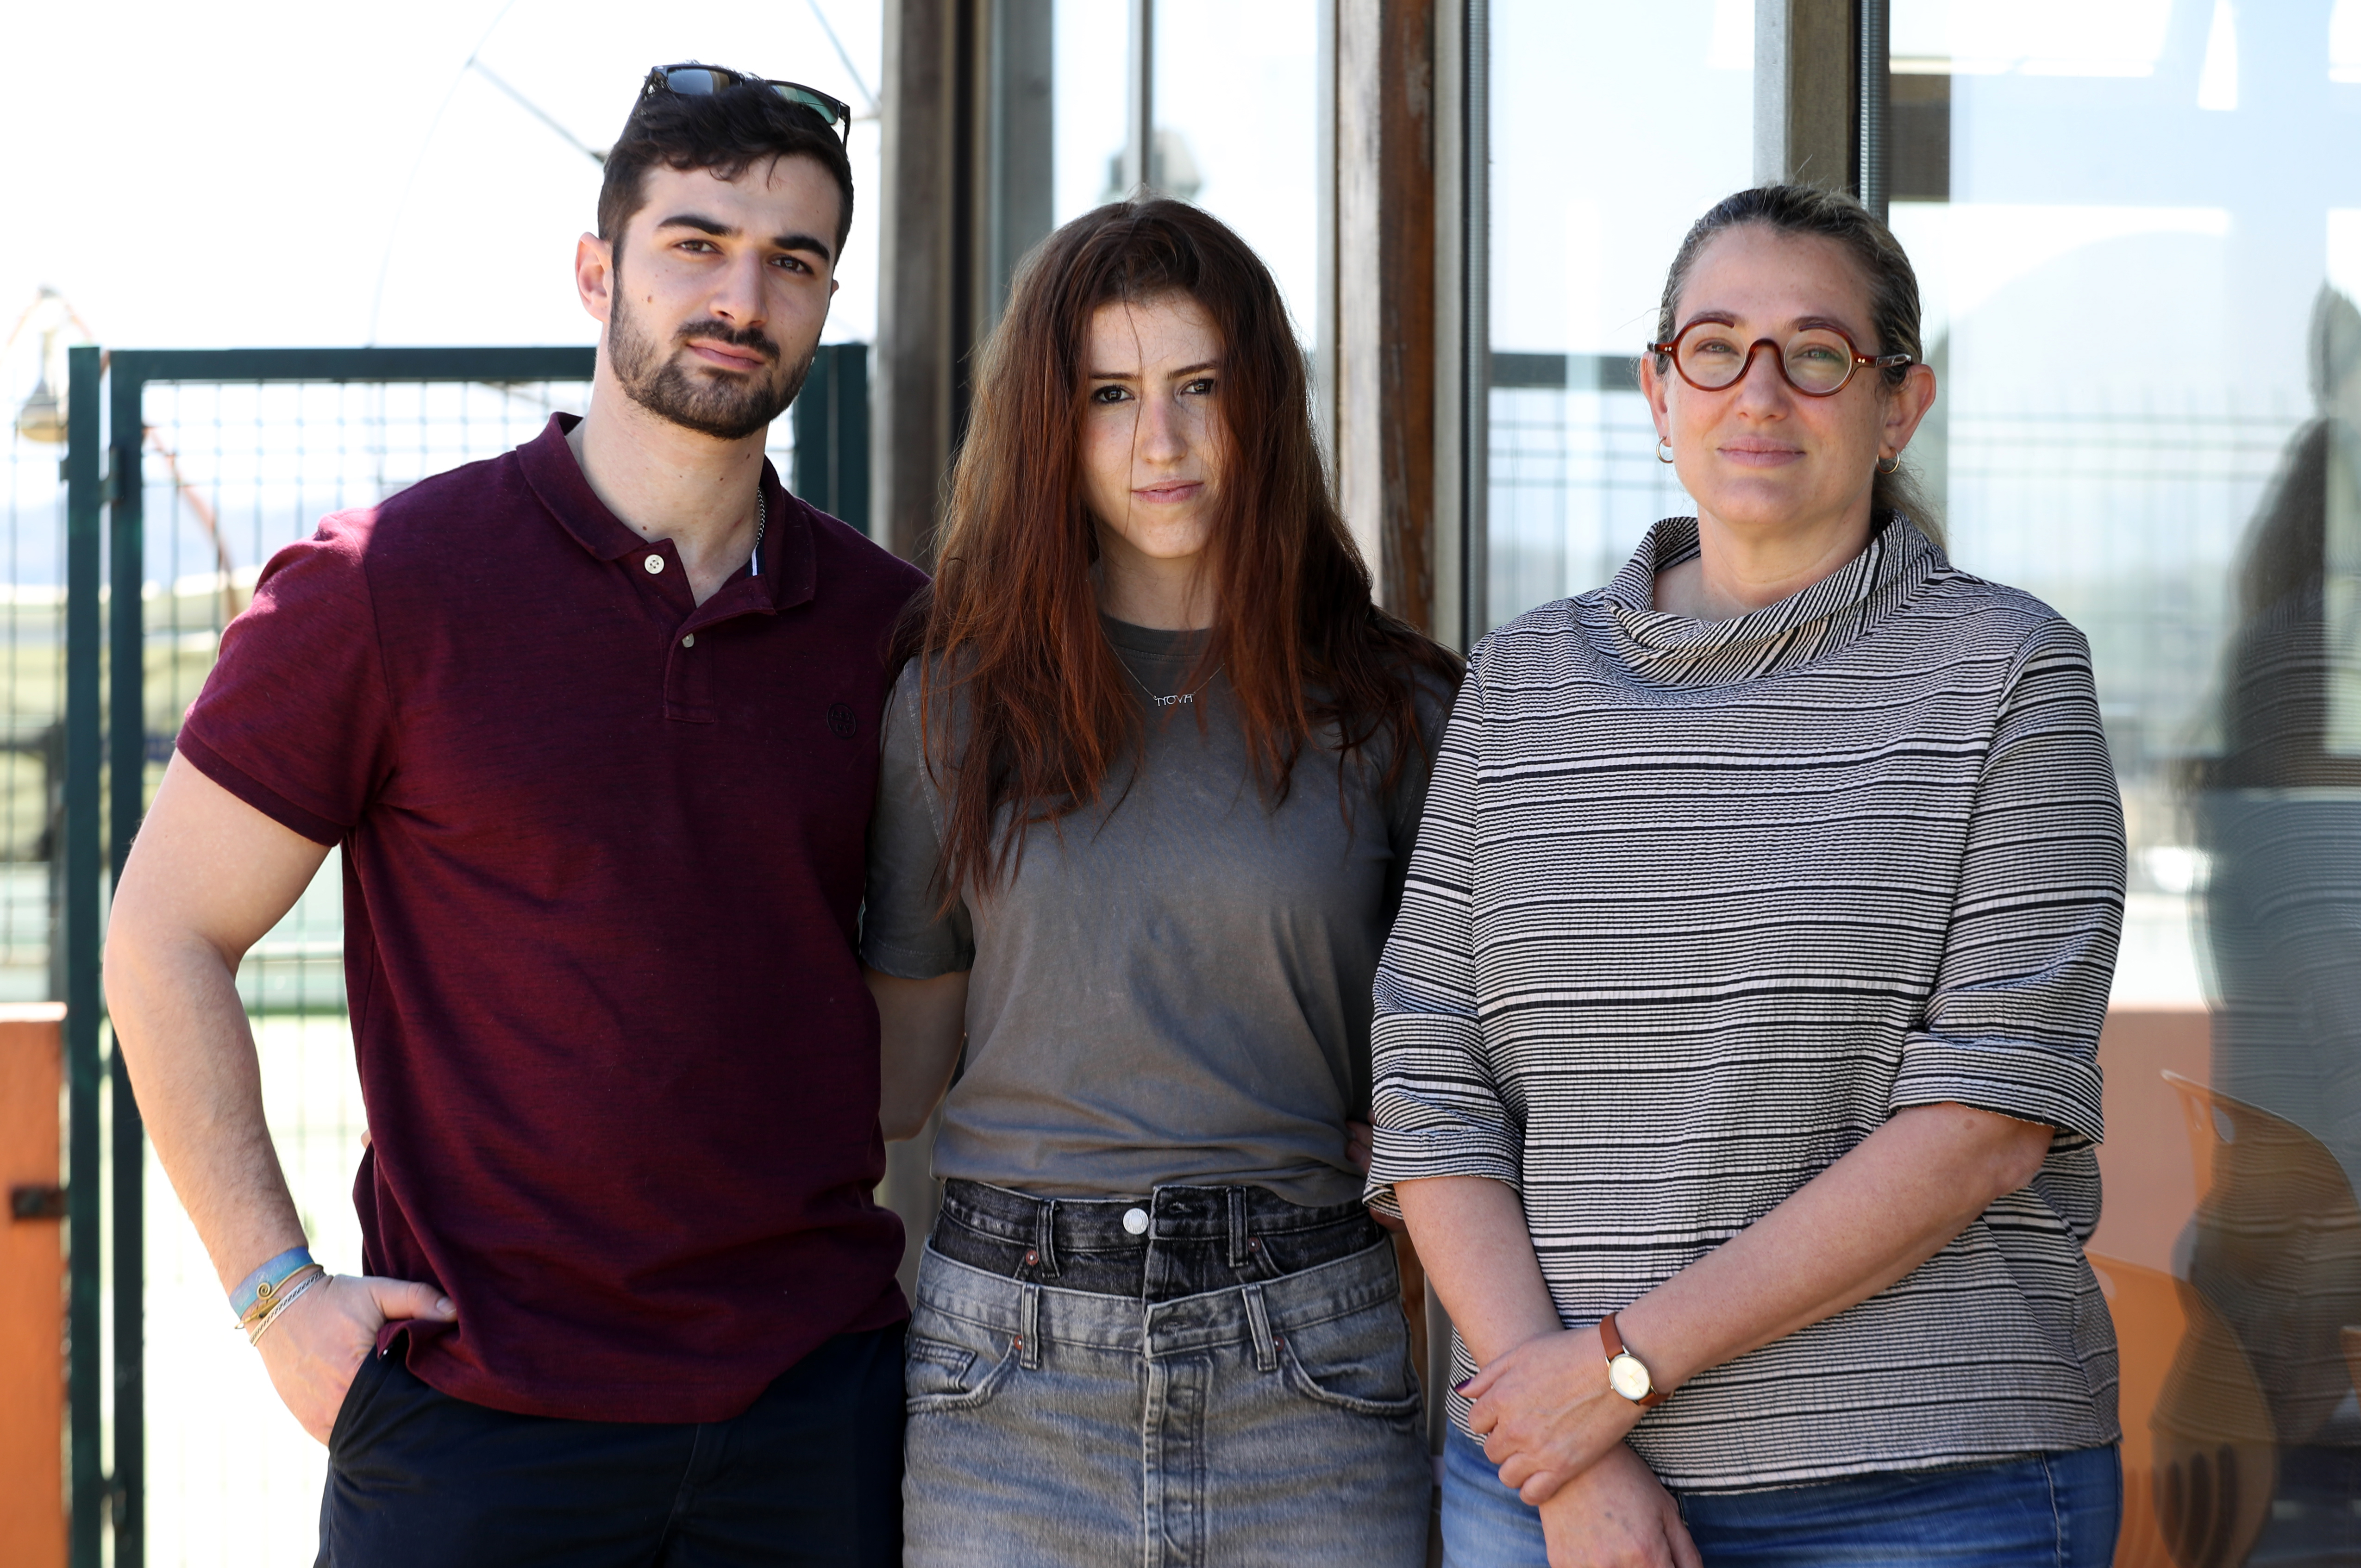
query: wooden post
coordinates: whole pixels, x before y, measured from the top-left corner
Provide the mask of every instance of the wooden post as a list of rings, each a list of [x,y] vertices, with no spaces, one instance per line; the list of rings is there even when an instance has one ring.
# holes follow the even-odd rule
[[[61,1568],[67,1559],[67,1521],[61,1459],[66,1384],[64,1354],[65,1272],[60,1131],[62,1004],[0,1005],[0,1184],[9,1192],[9,1213],[0,1221],[0,1563],[29,1568]]]
[[[1435,627],[1435,424],[1436,388],[1435,0],[1352,0],[1336,7],[1334,24],[1336,459],[1340,499],[1345,516],[1378,576],[1379,603],[1423,630]]]
[[[972,0],[889,0],[884,14],[880,239],[879,326],[874,362],[873,537],[906,558],[925,564],[957,424],[955,387],[967,344],[964,267],[968,139],[957,134],[972,83],[963,43],[974,24]]]
[[[1857,51],[1854,35],[1854,0],[1756,0],[1754,124],[1754,173],[1757,183],[1798,182],[1841,190],[1855,189],[1854,160],[1858,151]]]

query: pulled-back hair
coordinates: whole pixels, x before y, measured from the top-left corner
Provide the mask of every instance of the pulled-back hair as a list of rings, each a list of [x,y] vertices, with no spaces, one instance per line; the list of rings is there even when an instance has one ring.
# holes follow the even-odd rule
[[[834,179],[842,198],[836,241],[839,260],[852,220],[854,196],[851,169],[843,143],[813,109],[786,100],[765,85],[742,81],[711,94],[680,94],[661,91],[643,93],[631,110],[620,137],[607,154],[597,213],[598,237],[618,244],[630,219],[644,204],[646,170],[660,165],[678,170],[704,170],[725,181],[736,179],[759,161],[785,157],[809,157],[821,164]]]
[[[1080,442],[1090,323],[1100,306],[1186,296],[1208,313],[1223,344],[1214,413],[1225,433],[1208,565],[1215,611],[1196,672],[1226,674],[1264,799],[1282,800],[1307,742],[1338,745],[1341,760],[1384,738],[1389,786],[1422,734],[1411,692],[1420,670],[1456,685],[1458,660],[1371,602],[1371,577],[1334,501],[1314,431],[1303,356],[1268,269],[1232,230],[1197,207],[1156,198],[1110,203],[1069,223],[1044,241],[1021,267],[1004,313],[981,352],[971,423],[953,474],[933,580],[905,619],[900,652],[921,659],[921,714],[930,768],[949,769],[942,877],[946,900],[1014,874],[1026,829],[1097,802],[1118,759],[1140,755],[1146,734],[1140,704],[1102,630],[1092,576],[1098,539],[1082,485]],[[956,701],[961,718],[956,755],[938,755],[939,716]]]
[[[1914,364],[1924,361],[1919,287],[1909,258],[1886,225],[1850,194],[1817,186],[1787,183],[1764,185],[1741,191],[1720,201],[1691,225],[1670,267],[1660,307],[1656,342],[1670,342],[1677,329],[1677,305],[1697,261],[1710,242],[1730,228],[1756,224],[1780,234],[1822,237],[1837,242],[1856,263],[1868,285],[1871,323],[1879,341],[1863,348],[1872,354],[1908,353]],[[1897,510],[1940,543],[1941,521],[1905,459],[1892,474],[1879,473],[1872,483],[1872,515]],[[1899,388],[1907,378],[1910,366],[1893,366],[1879,371],[1888,388]],[[1669,372],[1669,356],[1658,355],[1655,367],[1660,375]]]

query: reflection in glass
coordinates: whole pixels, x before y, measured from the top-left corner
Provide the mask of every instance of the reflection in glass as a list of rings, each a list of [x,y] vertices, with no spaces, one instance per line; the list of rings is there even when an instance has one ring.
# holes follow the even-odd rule
[[[1664,275],[1686,228],[1717,200],[1752,183],[1752,0],[1662,0],[1647,6],[1557,0],[1493,0],[1490,9],[1491,155],[1489,475],[1486,630],[1540,603],[1606,582],[1657,518],[1693,510],[1669,467],[1654,460],[1655,434],[1636,385],[1636,358],[1653,335]]]
[[[1920,270],[1942,400],[1909,455],[1944,500],[1954,561],[2044,597],[2088,633],[2134,850],[2125,941],[2103,1060],[2109,1099],[2106,1214],[2091,1244],[2121,1341],[2127,1502],[2120,1564],[2361,1563],[2361,1416],[2348,1355],[2361,1321],[2361,493],[2354,486],[2361,426],[2360,163],[2342,153],[2361,124],[2361,73],[2342,75],[2334,41],[2352,0],[2265,5],[2214,0],[2099,0],[2075,6],[1985,0],[1893,0],[1894,227]]]
[[[2361,452],[2361,313],[2343,293],[2322,288],[2307,335],[2315,417],[2295,432],[2242,548],[2235,579],[2238,619],[2223,663],[2219,752],[2193,767],[2192,815],[2212,868],[2203,916],[2216,991],[2211,1090],[2187,1085],[2193,1138],[2215,1137],[2211,1184],[2188,1233],[2188,1281],[2226,1326],[2266,1409],[2279,1480],[2275,1496],[2295,1520],[2330,1518],[2361,1482],[2361,1417],[2355,1410],[2344,1335],[2361,1332],[2361,1215],[2353,1195],[2361,1167],[2361,751],[2349,732],[2355,671],[2354,535],[2361,523],[2356,458]],[[2198,1420],[2169,1398],[2157,1419],[2202,1425],[2204,1385],[2191,1377]],[[2361,1561],[2361,1533],[2345,1529],[2336,1542]],[[2191,1343],[2181,1364],[2225,1351]]]

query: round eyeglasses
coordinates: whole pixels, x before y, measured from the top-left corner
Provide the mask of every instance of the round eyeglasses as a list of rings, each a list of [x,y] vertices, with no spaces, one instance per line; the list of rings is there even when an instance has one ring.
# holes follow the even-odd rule
[[[1842,390],[1862,366],[1882,369],[1914,364],[1914,356],[1906,352],[1876,356],[1862,355],[1845,334],[1829,326],[1800,329],[1782,342],[1763,337],[1746,344],[1729,324],[1704,320],[1693,322],[1668,342],[1648,345],[1651,354],[1668,357],[1682,379],[1701,391],[1725,390],[1743,378],[1759,349],[1772,347],[1781,373],[1793,389],[1805,396],[1828,398]]]
[[[725,68],[693,61],[652,68],[643,82],[642,97],[660,91],[682,96],[711,95],[741,84],[766,87],[787,102],[816,113],[824,124],[848,141],[852,113],[850,105],[833,96],[800,83],[763,78]]]

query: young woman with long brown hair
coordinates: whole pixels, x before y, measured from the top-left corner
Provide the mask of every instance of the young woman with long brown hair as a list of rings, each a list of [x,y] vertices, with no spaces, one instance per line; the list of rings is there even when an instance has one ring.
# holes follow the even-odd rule
[[[1230,229],[1187,204],[1159,200],[1106,205],[1056,232],[1031,258],[984,353],[930,592],[913,609],[904,672],[889,707],[862,948],[884,1025],[886,1135],[916,1134],[966,1047],[934,1149],[947,1197],[921,1267],[907,1359],[906,1562],[915,1564],[1095,1564],[1122,1558],[1375,1567],[1422,1562],[1431,1479],[1392,1246],[1362,1206],[1352,1118],[1366,1115],[1371,978],[1396,904],[1458,661],[1371,604],[1370,581],[1330,496],[1313,433],[1302,356],[1268,271]]]

